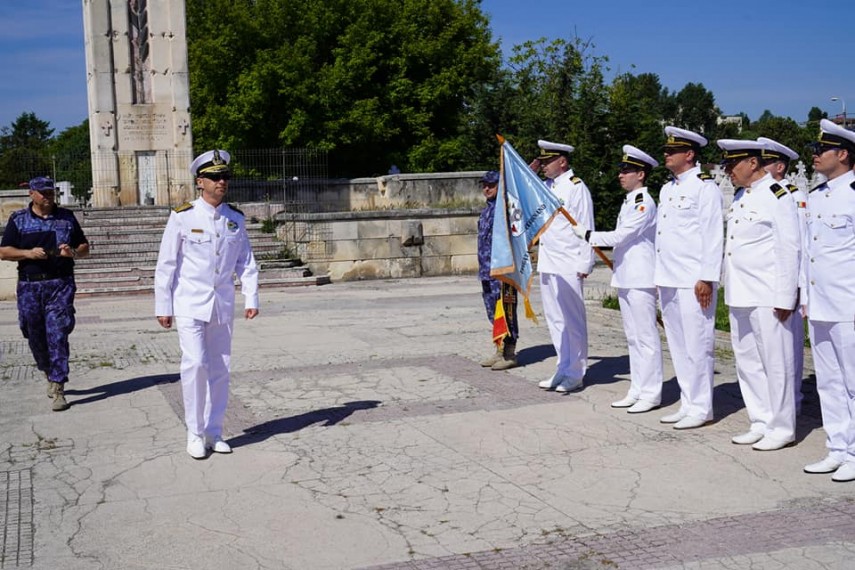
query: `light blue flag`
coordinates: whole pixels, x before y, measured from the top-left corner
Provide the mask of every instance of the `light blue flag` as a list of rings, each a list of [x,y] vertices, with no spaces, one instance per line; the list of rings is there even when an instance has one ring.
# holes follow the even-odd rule
[[[528,300],[533,272],[529,251],[547,228],[562,205],[539,177],[517,153],[509,143],[504,141],[501,148],[500,173],[493,230],[491,257],[491,276],[515,287],[525,298],[527,316],[531,316]]]

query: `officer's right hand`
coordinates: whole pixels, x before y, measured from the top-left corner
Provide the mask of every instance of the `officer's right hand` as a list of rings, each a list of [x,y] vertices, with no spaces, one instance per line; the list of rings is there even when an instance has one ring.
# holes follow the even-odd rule
[[[539,172],[540,167],[542,162],[538,159],[536,158],[529,164],[529,168],[536,173]]]
[[[170,316],[157,316],[158,323],[164,328],[168,329],[171,328],[172,324],[172,317]]]
[[[35,247],[29,251],[29,259],[46,259],[48,256],[46,251],[41,247]]]

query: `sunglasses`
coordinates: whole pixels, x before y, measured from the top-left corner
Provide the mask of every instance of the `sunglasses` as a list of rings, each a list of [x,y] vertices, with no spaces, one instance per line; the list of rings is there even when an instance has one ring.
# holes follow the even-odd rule
[[[818,156],[830,150],[839,150],[841,147],[816,142],[808,144],[808,148],[812,154]]]
[[[202,178],[217,182],[218,181],[229,181],[231,177],[230,173],[227,172],[223,173],[208,173],[200,174],[199,177]]]

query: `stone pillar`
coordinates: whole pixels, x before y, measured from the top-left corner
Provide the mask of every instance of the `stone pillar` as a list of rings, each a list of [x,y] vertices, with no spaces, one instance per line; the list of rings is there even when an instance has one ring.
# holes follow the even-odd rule
[[[183,0],[82,0],[83,4],[93,177],[92,206],[115,206],[154,203],[162,205],[175,205],[193,197],[193,181],[188,169],[192,156],[192,135],[189,110],[189,83],[185,26],[185,6]],[[145,190],[141,190],[140,180],[145,180]]]

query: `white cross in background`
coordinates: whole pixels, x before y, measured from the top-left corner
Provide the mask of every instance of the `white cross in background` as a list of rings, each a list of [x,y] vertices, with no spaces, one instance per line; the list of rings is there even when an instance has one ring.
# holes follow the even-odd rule
[[[106,122],[108,123],[104,123],[101,127],[104,132],[106,136],[110,136],[111,131],[113,127],[112,123]]]

